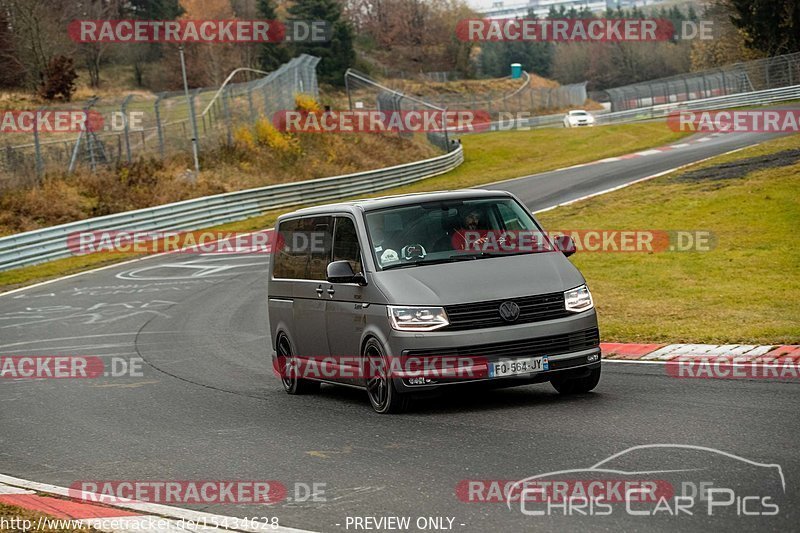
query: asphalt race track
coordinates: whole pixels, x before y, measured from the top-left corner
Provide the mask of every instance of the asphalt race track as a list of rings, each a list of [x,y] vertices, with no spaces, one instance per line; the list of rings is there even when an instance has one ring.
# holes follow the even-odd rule
[[[548,384],[502,390],[453,393],[416,406],[410,414],[388,417],[374,414],[364,392],[325,385],[317,396],[287,396],[270,369],[266,293],[267,256],[172,254],[121,265],[0,296],[0,355],[77,355],[144,359],[143,376],[93,379],[0,380],[0,473],[62,486],[81,480],[278,480],[289,488],[289,499],[266,509],[251,505],[213,505],[202,508],[222,515],[279,517],[280,525],[319,531],[347,531],[348,517],[387,516],[451,517],[453,530],[466,532],[574,529],[610,530],[791,530],[799,523],[797,510],[784,501],[777,516],[738,516],[733,508],[721,509],[712,516],[634,516],[621,508],[606,516],[527,516],[514,504],[462,502],[455,491],[462,480],[514,480],[560,470],[586,468],[632,446],[647,444],[688,444],[718,449],[760,463],[780,465],[786,481],[786,500],[796,502],[800,477],[798,383],[761,380],[698,380],[669,378],[661,365],[604,363],[602,382],[593,394],[570,398],[559,397]],[[532,176],[494,185],[517,194],[535,211],[763,140],[764,136],[728,134],[672,151]],[[669,469],[670,451],[632,456],[626,466],[637,471]],[[724,466],[725,473],[752,487],[762,487],[764,473],[735,461]],[[324,483],[324,493],[317,502],[294,495],[296,484]]]

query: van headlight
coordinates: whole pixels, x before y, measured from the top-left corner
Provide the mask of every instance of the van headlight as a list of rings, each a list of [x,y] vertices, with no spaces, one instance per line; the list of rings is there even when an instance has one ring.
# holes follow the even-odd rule
[[[590,291],[586,285],[583,285],[576,288],[564,292],[565,307],[567,311],[578,312],[586,311],[593,308],[593,300]]]
[[[392,327],[396,330],[405,331],[431,331],[448,325],[449,323],[445,310],[441,307],[392,306],[388,306],[388,312]]]

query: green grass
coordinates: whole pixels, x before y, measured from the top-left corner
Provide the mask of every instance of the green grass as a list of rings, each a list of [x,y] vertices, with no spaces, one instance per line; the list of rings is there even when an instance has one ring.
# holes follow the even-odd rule
[[[621,253],[577,253],[571,258],[585,275],[595,298],[600,319],[602,340],[612,342],[658,342],[800,344],[800,285],[796,274],[800,271],[800,253],[797,249],[795,232],[800,226],[800,164],[755,170],[744,178],[716,181],[682,182],[669,175],[569,206],[542,213],[540,219],[547,229],[631,229],[708,230],[716,236],[716,247],[707,252]],[[691,169],[706,168],[722,163],[800,147],[800,135],[793,135],[710,160]]]

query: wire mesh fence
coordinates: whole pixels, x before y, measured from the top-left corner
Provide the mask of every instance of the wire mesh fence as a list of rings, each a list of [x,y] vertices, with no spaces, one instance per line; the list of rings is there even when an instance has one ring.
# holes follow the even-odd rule
[[[102,116],[102,126],[88,131],[44,134],[34,128],[32,132],[4,134],[0,148],[0,188],[29,183],[50,172],[72,171],[81,167],[96,168],[103,165],[132,161],[141,157],[163,158],[190,151],[193,137],[190,109],[194,108],[200,153],[206,148],[231,143],[235,128],[242,124],[252,124],[261,117],[269,118],[278,111],[295,108],[295,95],[302,93],[319,98],[316,68],[319,58],[303,54],[262,77],[245,82],[227,84],[220,88],[201,88],[190,90],[188,100],[184,92],[172,92],[156,94],[132,94],[120,99],[93,99],[85,103],[59,106],[59,110],[85,111]]]
[[[386,112],[395,112],[429,110],[445,112],[472,112],[482,117],[497,119],[508,113],[521,113],[536,114],[546,110],[554,110],[582,106],[587,100],[586,83],[568,85],[549,88],[531,87],[530,79],[527,73],[523,73],[525,77],[517,89],[500,94],[492,93],[462,95],[439,95],[420,97],[412,96],[395,89],[390,88],[360,72],[350,69],[345,78],[350,109],[376,110]],[[444,149],[451,150],[457,141],[450,136],[446,127],[443,132],[428,132],[427,135],[430,142]],[[450,132],[468,133],[454,128],[450,125]]]
[[[438,95],[430,100],[437,105],[454,109],[481,109],[493,117],[497,117],[501,113],[518,113],[525,112],[537,114],[543,112],[584,106],[587,98],[586,82],[552,87],[532,87],[529,75],[523,72],[525,78],[524,82],[518,89],[503,93],[491,91],[483,94],[473,93],[466,95]]]
[[[790,54],[729,65],[718,68],[644,82],[606,90],[611,106],[611,111],[620,111],[657,105],[785,87],[800,84],[800,53]]]
[[[410,96],[385,86],[365,74],[349,68],[345,75],[345,81],[349,110],[364,110],[388,113],[415,111],[429,111],[445,113],[447,109],[415,97]],[[456,145],[452,143],[446,128],[441,131],[427,131],[426,135],[429,142],[440,149],[448,152],[454,149]],[[410,132],[400,132],[399,135],[409,137],[415,134]]]

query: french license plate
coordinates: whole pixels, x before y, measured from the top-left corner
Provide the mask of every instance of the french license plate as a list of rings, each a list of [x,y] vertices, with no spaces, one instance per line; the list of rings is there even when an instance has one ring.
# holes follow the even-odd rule
[[[490,362],[488,366],[490,378],[509,376],[523,374],[545,371],[549,370],[549,366],[548,357],[534,357],[510,359],[501,360],[496,362]]]

